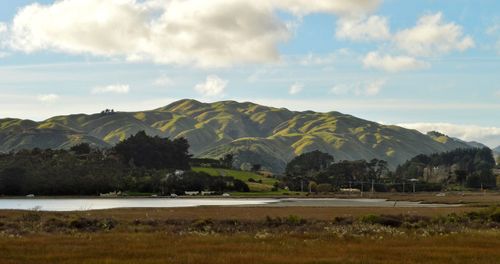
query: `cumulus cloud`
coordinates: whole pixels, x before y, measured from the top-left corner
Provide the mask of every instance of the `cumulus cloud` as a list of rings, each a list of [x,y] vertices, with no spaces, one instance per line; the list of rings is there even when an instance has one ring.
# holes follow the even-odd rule
[[[118,0],[64,0],[45,5],[36,3],[21,8],[15,16],[9,31],[9,43],[12,48],[29,53],[44,50],[52,50],[72,54],[87,54],[110,57],[121,57],[133,61],[152,61],[156,63],[194,65],[202,67],[223,66],[244,63],[264,63],[280,60],[278,45],[290,37],[292,29],[290,21],[285,21],[276,15],[276,11],[286,11],[298,16],[321,12],[330,13],[342,16],[352,16],[373,11],[379,4],[379,0],[344,1],[340,0],[272,0],[265,1],[227,0]]]
[[[403,30],[397,33],[394,40],[397,47],[402,50],[412,55],[419,56],[431,56],[445,54],[454,51],[464,51],[470,48],[474,47],[475,43],[472,37],[464,35],[462,27],[452,22],[447,23],[443,20],[443,16],[441,12],[422,16],[418,21],[415,27]]]
[[[301,65],[305,66],[324,65],[331,64],[335,61],[336,57],[336,54],[334,53],[320,55],[318,54],[309,53],[309,54],[295,58],[294,62],[298,62]]]
[[[0,58],[6,57],[9,54],[6,52],[1,50],[6,47],[6,41],[7,36],[6,36],[8,29],[7,25],[5,23],[1,22],[0,23]]]
[[[154,80],[153,83],[154,86],[164,87],[168,87],[174,84],[174,81],[169,77],[165,75],[161,75],[161,76]]]
[[[114,84],[112,85],[102,86],[94,87],[91,92],[93,94],[104,94],[108,93],[119,94],[125,94],[129,93],[130,89],[130,86],[126,84]]]
[[[362,91],[361,89],[361,94],[363,94],[369,96],[373,96],[379,94],[383,87],[386,83],[387,81],[383,79],[379,79],[381,80],[376,80],[372,82],[366,84],[365,88]]]
[[[203,96],[206,97],[215,97],[223,95],[224,92],[227,86],[228,82],[227,80],[224,80],[219,77],[215,75],[211,75],[206,78],[205,82],[197,84],[194,89]]]
[[[379,28],[379,33],[374,35],[383,35],[389,40],[388,44],[394,48],[391,54],[382,55],[380,51],[374,51],[367,53],[362,60],[364,67],[378,69],[390,72],[425,69],[431,67],[430,63],[423,61],[422,58],[443,55],[455,51],[464,51],[475,46],[474,40],[469,36],[464,35],[462,27],[452,22],[448,22],[444,21],[442,13],[438,13],[425,15],[419,18],[415,26],[410,28],[404,29],[398,32],[392,36],[383,34],[384,30],[380,29],[384,25],[388,28],[387,23],[383,23],[383,19],[373,19],[374,28]],[[361,33],[351,33],[350,39],[355,40],[370,40],[369,35],[364,35]],[[373,32],[375,29],[369,30],[371,24],[367,22],[359,25],[359,30],[353,30],[353,32],[365,32],[365,27],[367,32]],[[342,30],[338,30],[337,36],[343,36]],[[344,38],[349,38],[349,30],[346,31]],[[356,25],[351,27],[355,29]]]
[[[14,18],[12,25],[11,46],[16,49],[29,52],[49,49],[72,54],[90,54],[99,56],[124,57],[136,62],[144,60],[168,64],[194,64],[198,66],[222,66],[238,63],[267,62],[279,59],[277,44],[287,39],[289,35],[287,25],[276,17],[271,6],[255,4],[247,1],[232,1],[214,0],[160,1],[164,4],[146,5],[152,1],[120,0],[64,0],[48,5],[32,4],[21,9]]]
[[[321,12],[326,13],[332,13],[343,17],[350,16],[358,16],[373,12],[380,4],[382,0],[358,0],[354,1],[336,0],[317,0],[313,1],[307,0],[272,0],[270,1],[258,1],[261,2],[269,2],[276,6],[279,9],[286,10],[298,15],[305,15],[305,14]]]
[[[291,95],[295,95],[299,93],[303,90],[304,86],[302,83],[297,83],[298,82],[294,83],[294,84],[290,86],[289,90],[289,94]]]
[[[430,67],[429,63],[422,61],[416,59],[416,58],[408,56],[401,56],[381,55],[377,52],[370,52],[364,57],[363,62],[364,67],[369,68],[373,68],[382,70],[390,72],[396,72],[410,70],[415,70],[422,69]]]
[[[496,43],[494,43],[493,47],[500,56],[500,23],[496,23],[498,24],[494,24],[486,29],[486,33],[491,36],[497,38]]]
[[[356,41],[364,41],[381,40],[385,40],[390,39],[391,35],[389,27],[387,18],[379,16],[371,16],[367,18],[351,18],[351,17],[339,19],[337,22],[336,33],[336,37],[340,39],[344,39]]]
[[[338,84],[334,86],[330,89],[330,93],[337,95],[353,94],[357,96],[374,96],[379,94],[382,90],[387,81],[386,79],[376,79],[378,80],[367,81],[348,84]]]
[[[415,129],[423,133],[431,131],[438,131],[449,136],[458,138],[465,141],[477,141],[490,146],[491,147],[496,147],[500,142],[500,127],[488,127],[473,125],[460,125],[448,123],[405,123],[397,125],[400,126],[411,129]]]
[[[39,95],[37,98],[37,100],[43,103],[52,103],[60,99],[60,96],[56,94],[42,94],[44,95]]]

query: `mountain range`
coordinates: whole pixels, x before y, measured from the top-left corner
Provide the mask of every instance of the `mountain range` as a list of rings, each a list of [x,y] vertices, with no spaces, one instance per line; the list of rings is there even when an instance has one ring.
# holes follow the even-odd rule
[[[189,140],[191,153],[197,157],[219,158],[229,153],[235,154],[235,166],[247,166],[251,164],[261,164],[263,168],[277,172],[283,172],[287,162],[297,155],[314,150],[319,150],[332,154],[336,160],[351,160],[376,158],[387,160],[392,168],[419,154],[427,154],[452,150],[458,148],[481,147],[481,143],[471,143],[452,138],[436,132],[426,134],[396,126],[380,124],[337,112],[322,113],[310,111],[297,112],[282,108],[267,107],[249,102],[223,101],[211,103],[204,103],[194,100],[184,99],[154,110],[138,112],[123,112],[105,111],[91,115],[79,114],[53,117],[40,122],[9,118],[0,120],[0,152],[6,152],[29,148],[67,148],[82,142],[86,142],[98,147],[106,148],[111,146],[133,134],[143,130],[148,134],[171,138],[184,137]]]

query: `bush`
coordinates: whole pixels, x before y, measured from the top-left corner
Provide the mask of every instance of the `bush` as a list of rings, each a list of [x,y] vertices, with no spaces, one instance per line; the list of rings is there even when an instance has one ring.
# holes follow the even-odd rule
[[[330,184],[326,184],[322,183],[324,184],[318,184],[316,188],[319,193],[327,193],[332,191],[333,189],[332,190],[332,185]]]
[[[350,225],[354,223],[354,219],[351,217],[335,217],[333,222],[334,224],[343,225]]]
[[[382,215],[378,216],[376,215],[370,214],[368,215],[363,216],[360,218],[360,222],[367,224],[377,224],[385,226],[395,227],[399,227],[401,226],[403,222],[401,218],[401,217],[389,215]]]
[[[491,221],[498,223],[500,223],[500,211],[498,208],[496,211],[495,209],[495,213],[494,211],[490,216]]]
[[[250,190],[248,185],[244,182],[240,180],[236,179],[233,181],[234,185],[234,189],[239,192],[249,192]]]

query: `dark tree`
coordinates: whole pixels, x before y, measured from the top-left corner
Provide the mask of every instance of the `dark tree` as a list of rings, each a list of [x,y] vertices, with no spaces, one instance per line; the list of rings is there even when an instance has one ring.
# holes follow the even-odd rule
[[[262,166],[260,165],[262,164],[253,164],[251,170],[255,172],[256,172],[260,171]]]
[[[76,145],[70,148],[70,151],[72,151],[76,153],[77,155],[81,155],[90,154],[91,150],[92,150],[89,144],[87,143],[82,143],[77,145]]]
[[[119,143],[114,147],[114,151],[120,156],[125,164],[152,169],[175,169],[188,170],[190,156],[188,152],[189,146],[188,142],[183,138],[176,139],[172,141],[167,138],[161,138],[157,136],[153,137],[148,136],[143,130],[134,135],[130,136],[129,138]]]
[[[234,189],[239,192],[249,192],[250,190],[248,185],[244,182],[240,180],[236,179],[233,182],[234,186]]]
[[[22,168],[17,167],[8,168],[4,169],[0,172],[0,194],[2,193],[12,195],[26,195],[26,170]]]
[[[234,155],[232,154],[227,154],[222,158],[220,160],[221,165],[225,168],[231,169],[233,167]]]
[[[285,181],[289,186],[293,190],[305,190],[310,180],[314,180],[320,173],[326,171],[334,161],[334,157],[324,152],[318,151],[307,152],[296,157],[291,161],[287,164],[285,173],[286,173]]]

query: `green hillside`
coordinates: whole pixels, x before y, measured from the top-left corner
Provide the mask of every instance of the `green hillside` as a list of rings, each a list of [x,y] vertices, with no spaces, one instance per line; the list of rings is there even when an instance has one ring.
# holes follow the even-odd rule
[[[249,187],[251,192],[268,192],[272,189],[274,184],[279,181],[273,178],[269,178],[259,174],[251,172],[245,171],[233,170],[217,168],[206,168],[196,167],[192,169],[197,172],[204,172],[213,176],[228,176],[244,181]],[[249,179],[253,179],[257,182],[249,182]]]
[[[150,135],[173,138],[178,137],[187,137],[191,146],[190,152],[197,157],[219,158],[228,153],[235,154],[235,166],[247,166],[251,164],[261,164],[263,168],[277,172],[282,172],[287,162],[299,154],[317,149],[331,154],[338,160],[370,159],[375,158],[387,160],[392,168],[419,154],[426,154],[470,147],[466,142],[435,134],[425,135],[417,131],[394,126],[387,126],[337,112],[319,113],[310,111],[296,112],[281,108],[268,107],[248,102],[225,101],[210,103],[204,103],[193,100],[180,100],[164,107],[153,110],[140,112],[122,112],[87,115],[82,114],[54,117],[41,122],[15,119],[0,119],[0,151],[4,152],[26,148],[38,147],[45,148],[65,148],[80,142],[88,142],[101,147],[112,145],[139,131],[144,130]]]

